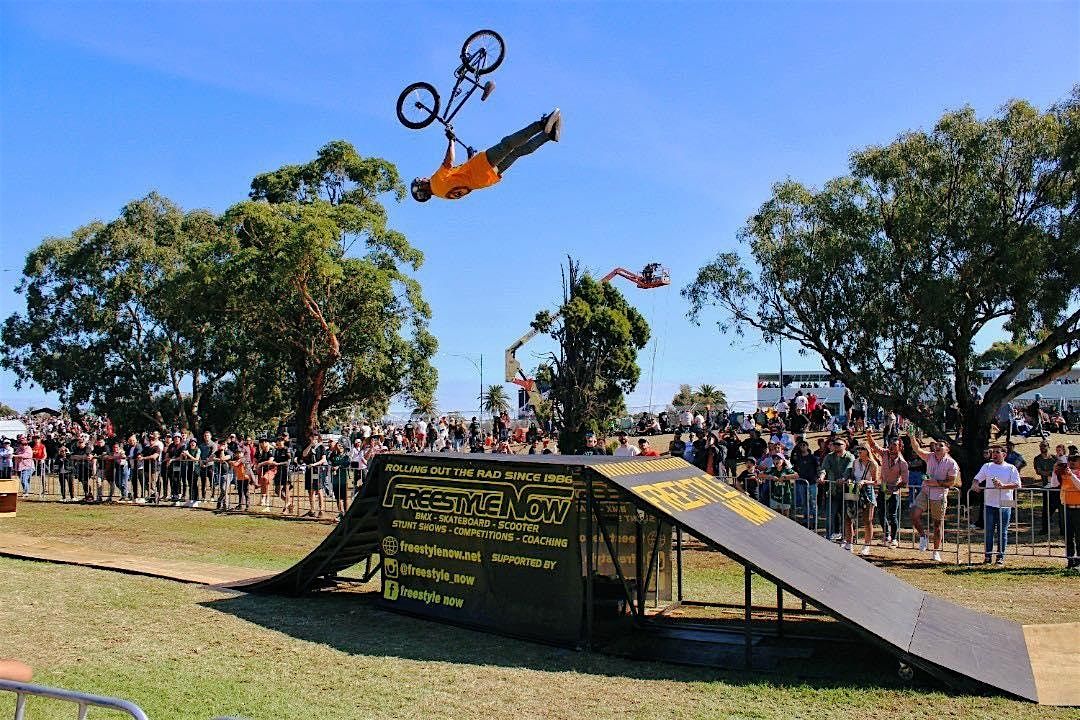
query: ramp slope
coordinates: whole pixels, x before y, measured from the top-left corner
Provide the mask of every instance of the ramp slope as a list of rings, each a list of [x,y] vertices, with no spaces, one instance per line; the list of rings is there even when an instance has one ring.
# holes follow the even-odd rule
[[[723,551],[888,647],[927,671],[954,683],[958,676],[1038,703],[1061,705],[1080,705],[1080,684],[1067,669],[1080,666],[1080,624],[1026,626],[965,608],[917,589],[750,499],[720,481],[679,460],[655,462],[595,463],[592,468],[609,481],[628,491],[642,506],[660,513],[705,543]]]

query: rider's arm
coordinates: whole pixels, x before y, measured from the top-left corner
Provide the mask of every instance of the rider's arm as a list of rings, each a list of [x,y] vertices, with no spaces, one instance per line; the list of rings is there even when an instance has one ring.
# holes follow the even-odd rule
[[[454,141],[452,137],[448,137],[448,147],[441,166],[448,169],[454,167],[455,154]]]

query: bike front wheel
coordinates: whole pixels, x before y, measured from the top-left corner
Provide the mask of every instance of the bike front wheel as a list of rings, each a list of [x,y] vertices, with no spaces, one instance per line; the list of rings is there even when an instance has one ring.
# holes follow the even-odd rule
[[[461,58],[463,66],[470,71],[480,75],[492,72],[499,67],[505,57],[505,44],[502,37],[495,30],[483,29],[475,32],[466,39],[461,51]]]
[[[405,126],[411,129],[423,129],[432,123],[438,115],[440,100],[437,90],[434,86],[426,82],[415,82],[406,87],[399,96],[396,107],[398,120]]]

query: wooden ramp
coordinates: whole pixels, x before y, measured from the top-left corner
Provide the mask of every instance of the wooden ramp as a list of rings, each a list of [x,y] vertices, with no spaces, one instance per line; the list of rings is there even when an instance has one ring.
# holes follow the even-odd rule
[[[784,517],[680,459],[630,460],[612,457],[483,455],[440,455],[440,463],[552,465],[574,475],[579,488],[617,489],[642,510],[660,517],[825,612],[905,661],[952,685],[978,691],[992,689],[1047,705],[1080,705],[1080,623],[1026,626],[960,606],[919,590]],[[307,557],[279,575],[253,582],[236,582],[232,587],[250,591],[295,594],[332,581],[338,571],[365,561],[365,580],[378,570],[381,551],[378,523],[383,488],[382,467],[391,460],[408,461],[423,457],[383,455],[371,466],[363,497],[354,502],[340,525]]]
[[[655,462],[591,462],[593,471],[630,493],[639,506],[664,517],[708,545],[724,552],[773,582],[822,609],[900,657],[951,684],[989,687],[1046,705],[1080,705],[1080,623],[1025,626],[943,600],[914,587],[739,493],[723,482],[678,459]]]
[[[0,556],[82,566],[115,571],[205,585],[226,585],[249,581],[268,575],[266,571],[196,562],[192,561],[151,559],[104,551],[66,542],[5,533],[0,533]]]

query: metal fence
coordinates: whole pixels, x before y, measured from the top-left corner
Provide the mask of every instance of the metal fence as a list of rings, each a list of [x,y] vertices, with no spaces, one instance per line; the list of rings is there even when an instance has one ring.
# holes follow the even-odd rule
[[[32,497],[65,502],[106,502],[213,509],[222,512],[244,512],[271,513],[296,517],[322,517],[334,519],[345,512],[364,481],[364,469],[350,467],[314,466],[309,469],[303,465],[290,463],[284,471],[280,465],[269,482],[260,482],[257,472],[244,462],[241,470],[228,462],[202,463],[183,461],[158,465],[148,460],[133,467],[104,462],[86,463],[77,460],[61,465],[55,461],[40,461],[31,480]]]
[[[862,546],[866,501],[861,499],[848,482],[816,483],[801,478],[784,482],[773,477],[754,488],[740,488],[733,477],[728,477],[729,482],[790,519],[827,538],[839,542],[850,540],[855,547]],[[1080,532],[1059,502],[1057,488],[1024,488],[1019,490],[1008,517],[1006,555],[1067,560],[1066,541],[1067,534]],[[975,564],[984,558],[985,516],[977,494],[962,495],[959,487],[946,490],[945,507],[940,527],[938,548],[943,559],[956,564]],[[925,534],[927,541],[926,553],[935,550],[931,513],[923,512],[923,534],[914,527],[911,511],[921,489],[901,487],[893,494],[877,489],[869,518],[873,531],[872,547],[891,547],[909,550],[920,548],[920,538]],[[846,534],[844,524],[850,518],[854,523],[854,538]],[[871,554],[878,556],[881,550],[871,550]],[[1040,530],[1046,519],[1046,533]]]
[[[116,713],[121,713],[135,720],[148,720],[147,715],[136,705],[125,700],[33,684],[4,680],[0,680],[0,690],[15,694],[14,720],[22,720],[26,717],[28,702],[31,698],[45,698],[63,703],[69,706],[73,717],[79,720],[87,720],[90,708],[99,708]]]

